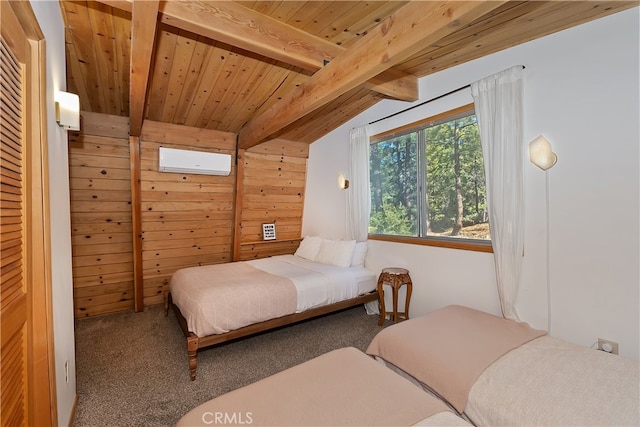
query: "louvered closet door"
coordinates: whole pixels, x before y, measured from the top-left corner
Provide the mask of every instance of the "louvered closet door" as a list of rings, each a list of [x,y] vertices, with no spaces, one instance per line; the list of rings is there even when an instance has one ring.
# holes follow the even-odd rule
[[[27,377],[28,309],[27,305],[28,299],[23,260],[25,256],[23,220],[24,216],[23,143],[22,85],[23,79],[21,65],[2,37],[0,58],[1,68],[0,80],[1,96],[1,161],[0,184],[1,257],[0,296],[2,339],[1,356],[1,417],[2,425],[25,425],[27,421]]]

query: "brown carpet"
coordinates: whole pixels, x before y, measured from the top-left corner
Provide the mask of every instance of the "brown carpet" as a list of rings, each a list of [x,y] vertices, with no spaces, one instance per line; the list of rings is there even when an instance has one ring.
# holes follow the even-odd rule
[[[374,335],[383,328],[377,325],[378,316],[368,316],[361,306],[232,342],[208,348],[198,353],[197,379],[190,382],[185,338],[172,312],[165,318],[162,306],[151,306],[142,313],[129,312],[78,320],[76,324],[76,355],[78,403],[73,426],[173,426],[181,416],[199,404],[226,392],[243,386],[334,349],[349,346],[365,350]]]

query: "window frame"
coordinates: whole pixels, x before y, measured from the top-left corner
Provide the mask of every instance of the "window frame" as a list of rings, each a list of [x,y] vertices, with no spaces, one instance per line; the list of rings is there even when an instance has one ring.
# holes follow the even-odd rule
[[[368,233],[368,239],[374,240],[428,246],[491,253],[493,252],[492,240],[486,240],[462,238],[452,238],[432,236],[402,236],[382,234],[376,234]],[[470,103],[424,119],[414,122],[383,132],[370,136],[369,143],[372,144],[380,140],[402,135],[412,132],[418,131],[427,126],[431,126],[435,125],[439,122],[444,123],[451,120],[456,117],[469,112],[475,113],[475,105]],[[421,221],[419,221],[418,227],[422,228]],[[423,204],[420,209],[426,208]]]

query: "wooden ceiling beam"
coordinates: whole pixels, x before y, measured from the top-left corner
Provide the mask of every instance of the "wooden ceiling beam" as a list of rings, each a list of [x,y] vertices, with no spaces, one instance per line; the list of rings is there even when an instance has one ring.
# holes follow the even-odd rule
[[[290,124],[404,60],[501,5],[504,1],[472,1],[461,2],[411,2],[399,9],[363,37],[355,42],[351,47],[313,75],[309,80],[291,92],[279,102],[246,124],[239,133],[239,147],[245,149],[260,144]]]
[[[307,70],[315,71],[323,67],[323,60],[330,60],[337,55],[334,45],[289,25],[230,1],[197,1],[179,2],[163,1],[160,10],[162,23],[185,30],[270,58]]]
[[[155,37],[158,11],[159,7],[159,0],[134,1],[132,8],[131,52],[130,85],[130,136],[140,136],[144,117],[144,113],[151,61],[155,43]]]
[[[252,52],[296,66],[314,73],[347,49],[231,1],[200,1],[178,2],[164,1],[160,9],[162,22],[169,25],[201,35]],[[398,70],[386,73],[367,84],[369,89],[399,100],[414,101],[419,99],[417,77]]]
[[[231,1],[191,1],[187,2],[163,1],[159,10],[162,23],[240,48],[247,51],[310,71],[315,72],[322,68],[326,63],[345,51],[346,49],[322,38],[313,35]],[[417,77],[399,70],[386,70],[382,73],[364,84],[367,88],[392,98],[405,101],[414,101],[419,98]],[[131,11],[131,0],[99,0],[103,3],[122,10]]]
[[[133,9],[133,1],[131,0],[99,0],[99,2],[117,9],[123,10],[128,12],[131,13]]]

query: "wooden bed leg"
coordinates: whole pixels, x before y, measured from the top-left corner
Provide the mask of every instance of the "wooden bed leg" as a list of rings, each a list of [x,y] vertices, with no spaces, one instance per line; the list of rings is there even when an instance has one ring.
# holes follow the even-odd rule
[[[197,359],[198,342],[198,338],[195,334],[190,334],[187,338],[187,351],[189,359],[189,367],[191,380],[194,381],[196,377]]]

